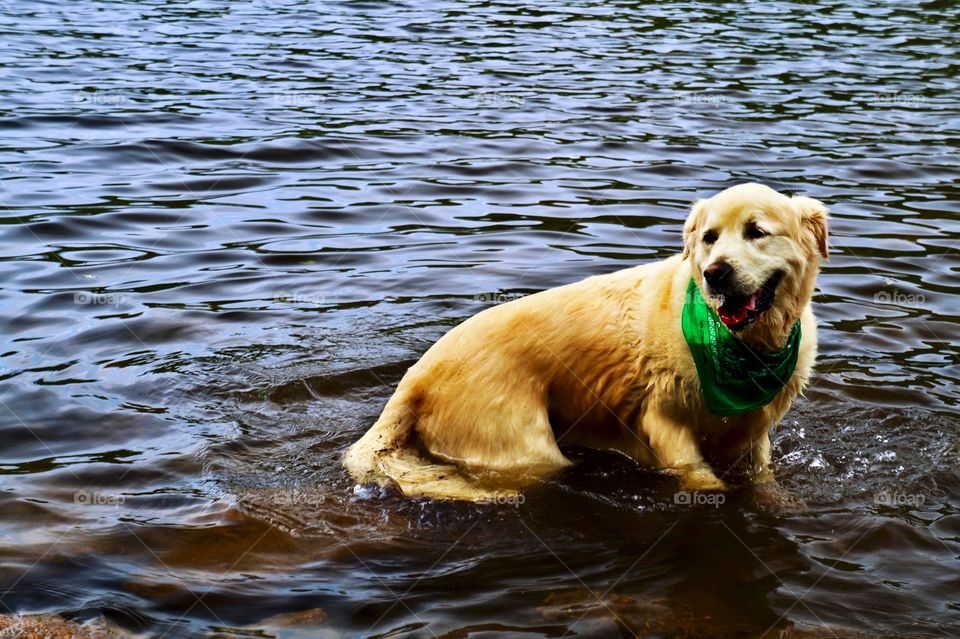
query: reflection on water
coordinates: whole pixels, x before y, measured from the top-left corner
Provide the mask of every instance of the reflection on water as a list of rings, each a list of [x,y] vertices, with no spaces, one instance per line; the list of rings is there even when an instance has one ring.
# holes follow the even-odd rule
[[[957,7],[947,2],[780,2],[647,4],[628,0],[524,4],[471,0],[441,2],[81,2],[4,5],[0,62],[1,331],[7,343],[0,356],[0,612],[47,612],[93,636],[120,631],[160,637],[361,636],[939,637],[960,634],[958,420],[958,77]],[[758,510],[746,489],[718,504],[678,505],[672,480],[607,454],[570,450],[578,465],[512,503],[485,505],[417,502],[354,489],[337,462],[339,454],[371,424],[403,371],[449,327],[486,306],[569,281],[674,254],[689,201],[749,179],[817,197],[832,207],[832,248],[815,301],[822,353],[816,381],[774,437],[777,474],[800,503],[789,511]]]

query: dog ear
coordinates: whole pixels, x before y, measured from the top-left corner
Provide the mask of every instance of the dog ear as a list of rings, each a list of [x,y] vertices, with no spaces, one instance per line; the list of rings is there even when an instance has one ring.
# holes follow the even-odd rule
[[[691,255],[698,230],[701,224],[706,201],[707,200],[701,199],[694,202],[683,228],[684,247],[682,253],[682,258],[685,259]]]
[[[821,202],[813,198],[802,196],[793,196],[791,200],[800,212],[802,227],[810,232],[815,240],[817,249],[824,259],[828,259],[828,226],[827,222],[828,212],[827,207]]]

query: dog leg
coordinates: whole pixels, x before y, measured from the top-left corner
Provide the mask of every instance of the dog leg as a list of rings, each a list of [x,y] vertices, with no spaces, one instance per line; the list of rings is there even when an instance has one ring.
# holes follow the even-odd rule
[[[769,433],[765,432],[760,438],[753,443],[752,449],[748,455],[749,463],[748,473],[754,484],[775,483],[775,479],[771,462],[771,445],[769,437]]]
[[[726,484],[716,476],[713,470],[703,458],[699,445],[692,431],[678,422],[658,413],[647,413],[643,419],[643,429],[649,436],[649,451],[645,456],[652,454],[658,466],[678,476],[684,489],[694,491],[706,491],[727,490]]]
[[[758,440],[754,441],[751,450],[745,457],[747,474],[753,482],[753,500],[756,505],[762,508],[775,511],[798,511],[806,506],[805,502],[800,498],[792,494],[777,481],[773,472],[771,460],[771,446],[769,434],[765,432]]]

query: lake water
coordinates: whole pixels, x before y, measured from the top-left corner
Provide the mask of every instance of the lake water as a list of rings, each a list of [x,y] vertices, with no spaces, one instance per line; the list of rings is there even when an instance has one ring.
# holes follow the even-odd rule
[[[947,1],[637,2],[629,0],[268,2],[80,1],[0,3],[0,282],[0,612],[55,612],[80,623],[97,619],[148,637],[330,636],[429,637],[960,637],[960,360],[960,259],[960,5]],[[723,504],[677,505],[674,481],[612,455],[569,450],[578,466],[507,504],[483,505],[407,500],[354,491],[337,458],[373,422],[405,369],[450,327],[495,302],[674,254],[690,201],[750,179],[821,199],[832,208],[831,249],[815,299],[822,348],[816,379],[775,434],[775,468],[784,486],[804,503],[783,511],[758,509],[748,492],[734,491]]]

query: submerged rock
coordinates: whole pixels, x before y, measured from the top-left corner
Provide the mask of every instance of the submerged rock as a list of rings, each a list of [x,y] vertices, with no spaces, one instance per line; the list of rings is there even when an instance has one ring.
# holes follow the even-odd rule
[[[82,624],[66,619],[57,613],[43,613],[41,614],[8,614],[0,615],[0,639],[128,639],[134,636],[114,626],[102,618]]]

